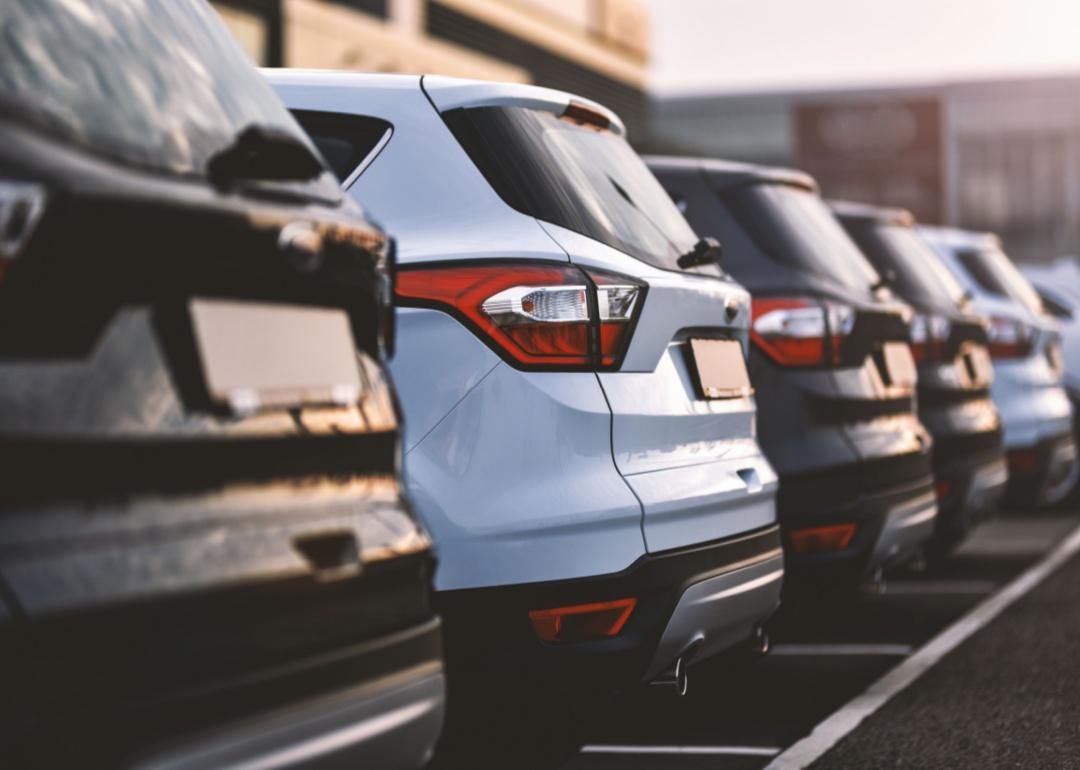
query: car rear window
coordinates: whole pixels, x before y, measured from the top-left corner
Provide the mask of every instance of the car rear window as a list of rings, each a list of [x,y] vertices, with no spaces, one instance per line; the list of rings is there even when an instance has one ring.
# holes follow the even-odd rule
[[[893,273],[892,286],[901,297],[911,302],[950,306],[963,304],[965,293],[963,288],[922,238],[910,227],[895,224],[855,223],[848,230],[879,274]]]
[[[775,261],[791,265],[808,273],[828,276],[839,284],[865,293],[879,282],[879,276],[818,195],[812,191],[791,185],[775,183],[763,183],[734,188],[725,193],[725,199],[732,213],[767,257]]]
[[[311,146],[298,126],[208,4],[201,0],[4,0],[0,6],[0,112],[106,156],[144,167],[186,175],[203,175],[209,158],[231,144],[242,130],[252,125],[286,131]]]
[[[678,270],[677,258],[693,248],[698,238],[663,188],[623,137],[607,129],[569,119],[544,110],[519,107],[458,108],[444,113],[445,121],[470,157],[505,202],[523,213],[585,235],[660,268]]]
[[[995,295],[1010,298],[1036,313],[1043,313],[1042,302],[1036,290],[1015,266],[1004,252],[997,248],[986,248],[974,250],[957,250],[956,256],[975,282],[984,290]]]
[[[387,121],[372,117],[306,110],[293,110],[293,114],[317,147],[339,180],[343,182],[351,176],[388,137],[392,127]]]

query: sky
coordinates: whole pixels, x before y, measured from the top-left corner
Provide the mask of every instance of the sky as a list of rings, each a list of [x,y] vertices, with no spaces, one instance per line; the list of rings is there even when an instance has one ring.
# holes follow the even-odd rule
[[[645,0],[650,12],[653,35],[649,85],[659,93],[706,91],[730,92],[822,86],[891,84],[1062,72],[1080,73],[1080,0]]]

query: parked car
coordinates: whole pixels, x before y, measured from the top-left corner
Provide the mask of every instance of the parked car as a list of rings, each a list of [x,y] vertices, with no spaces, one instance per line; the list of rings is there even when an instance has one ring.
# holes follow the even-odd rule
[[[0,449],[5,461],[0,506],[0,754],[9,768],[418,767],[428,758],[442,722],[444,688],[439,625],[430,603],[431,541],[403,504],[397,479],[399,426],[379,349],[386,347],[389,242],[343,194],[307,139],[206,3],[185,0],[73,3],[54,0],[10,0],[0,8],[0,330]]]
[[[1003,252],[999,239],[991,234],[924,226],[919,229],[948,268],[972,296],[975,309],[989,317],[989,348],[996,374],[990,390],[1004,423],[1004,438],[1010,477],[1005,499],[1013,506],[1051,505],[1061,501],[1074,486],[1078,470],[1076,445],[1072,430],[1072,409],[1064,388],[1059,324],[1045,312],[1038,294]]]
[[[1045,311],[1057,320],[1061,328],[1061,343],[1064,362],[1064,385],[1073,405],[1074,421],[1080,413],[1080,316],[1080,264],[1075,257],[1063,257],[1048,265],[1024,263],[1018,267],[1039,293]]]
[[[1062,257],[1047,265],[1024,263],[1019,267],[1038,292],[1045,311],[1061,325],[1061,346],[1064,368],[1063,383],[1072,406],[1074,437],[1080,438],[1080,316],[1080,264],[1075,257]],[[1075,483],[1070,493],[1061,501],[1064,506],[1075,501],[1080,494],[1080,483]]]
[[[392,367],[406,418],[405,476],[408,490],[438,543],[437,604],[445,619],[451,694],[459,671],[459,693],[506,682],[507,696],[534,699],[555,687],[568,694],[540,722],[572,708],[581,692],[656,680],[676,680],[684,690],[686,666],[750,637],[776,607],[783,573],[774,502],[777,479],[754,439],[755,410],[744,366],[750,297],[711,264],[715,252],[697,238],[627,142],[619,118],[598,104],[544,88],[446,78],[270,70],[277,91],[327,154],[350,159],[337,170],[352,195],[370,207],[400,238],[397,284],[399,345]]]
[[[724,246],[724,267],[753,294],[750,371],[760,410],[760,441],[780,477],[778,513],[784,532],[791,585],[811,577],[853,585],[883,568],[914,555],[932,534],[937,510],[930,462],[931,438],[915,413],[916,368],[908,343],[913,312],[892,297],[885,284],[821,201],[814,179],[797,171],[703,159],[654,157],[647,162],[700,235],[717,238]]]
[[[988,351],[987,319],[974,313],[964,289],[915,230],[915,218],[908,211],[833,200],[829,207],[893,292],[914,308],[911,349],[918,367],[918,414],[934,439],[933,466],[939,510],[934,537],[928,547],[935,555],[944,555],[965,538],[975,523],[988,517],[1003,497],[1008,477],[1000,417],[989,394],[994,370]]]

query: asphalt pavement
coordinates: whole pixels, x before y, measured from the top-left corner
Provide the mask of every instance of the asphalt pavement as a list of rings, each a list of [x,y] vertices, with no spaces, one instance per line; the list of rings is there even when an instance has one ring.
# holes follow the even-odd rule
[[[724,656],[692,668],[689,693],[683,698],[653,687],[611,698],[599,712],[585,749],[562,770],[748,770],[761,768],[975,607],[1049,553],[1080,521],[1078,512],[1048,515],[1013,513],[987,523],[946,562],[923,569],[904,569],[889,575],[878,592],[866,592],[855,601],[831,601],[784,607],[771,625],[772,651],[764,657]],[[1077,557],[1062,567],[887,703],[817,761],[813,768],[952,768],[1025,767],[1080,768],[1080,696],[1076,695],[1080,658],[1076,651],[1080,625],[1080,561]]]

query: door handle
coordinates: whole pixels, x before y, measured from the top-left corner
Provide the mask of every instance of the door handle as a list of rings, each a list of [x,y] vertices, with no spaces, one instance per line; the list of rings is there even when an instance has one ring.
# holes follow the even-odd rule
[[[758,473],[756,469],[752,468],[745,468],[737,470],[737,475],[740,477],[746,486],[748,492],[753,493],[759,492],[763,486]]]

